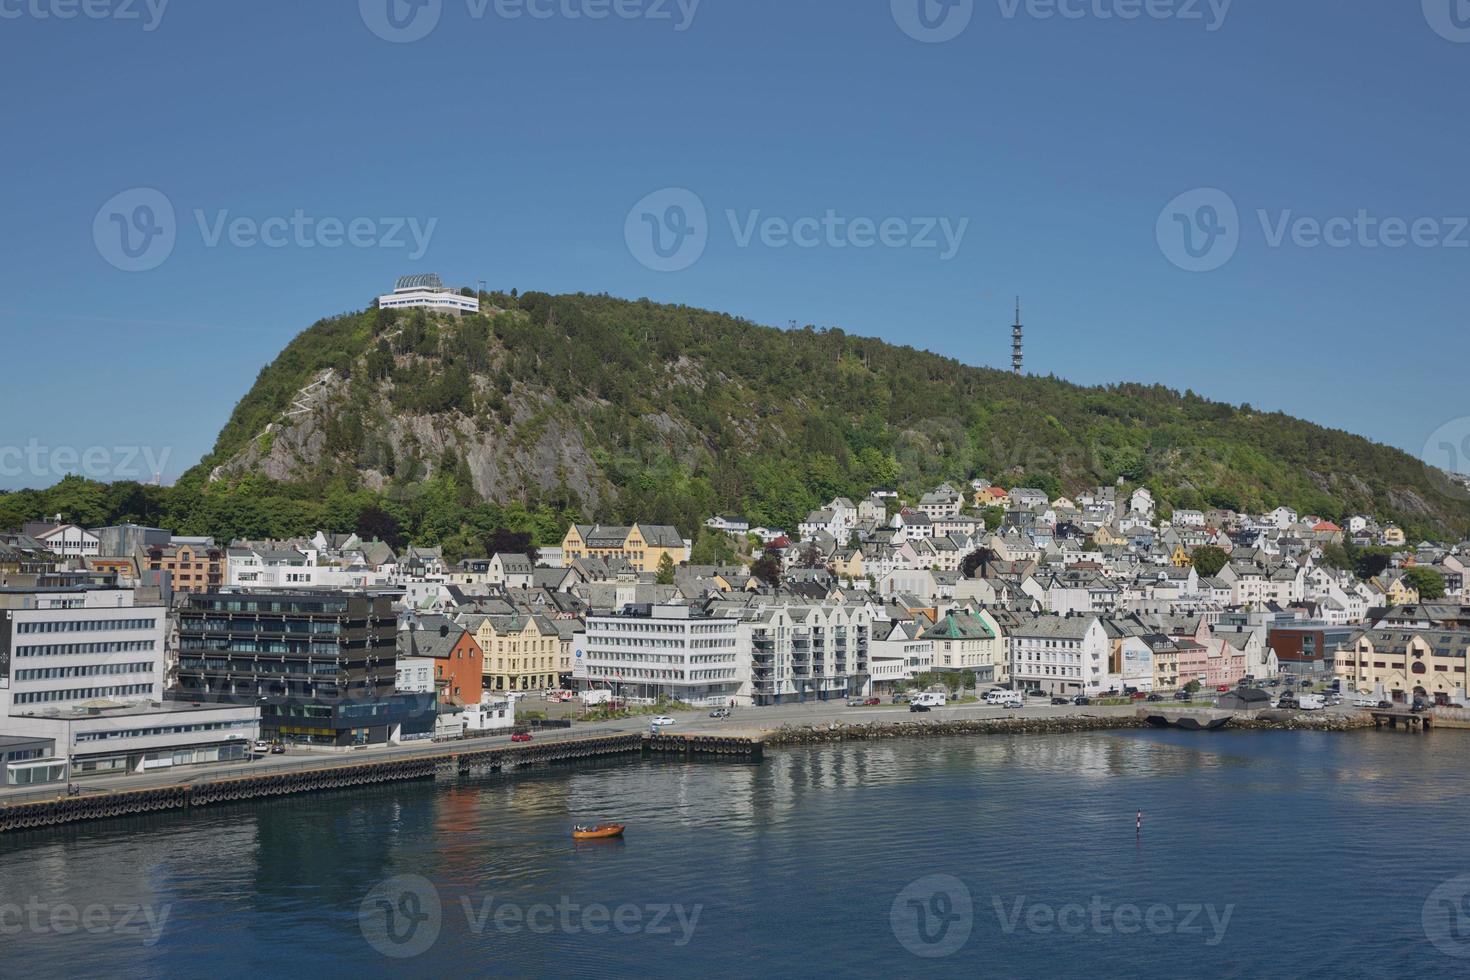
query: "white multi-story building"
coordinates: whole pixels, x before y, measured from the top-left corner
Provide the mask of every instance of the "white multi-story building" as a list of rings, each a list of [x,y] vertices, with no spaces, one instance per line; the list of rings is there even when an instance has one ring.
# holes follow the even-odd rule
[[[592,689],[612,689],[621,697],[647,699],[666,697],[699,706],[727,706],[736,703],[749,679],[748,657],[741,657],[737,626],[733,619],[704,615],[684,605],[628,605],[615,615],[588,615],[585,625],[585,638],[578,649],[576,674]]]
[[[1008,633],[1012,681],[1017,688],[1055,695],[1091,694],[1101,690],[1108,665],[1110,646],[1106,631],[1097,617],[1088,615],[1072,616],[1043,616],[1017,626]]]
[[[873,692],[889,692],[900,683],[933,669],[934,657],[934,642],[924,638],[918,624],[911,622],[875,625],[870,647],[870,668]]]
[[[258,707],[228,707],[165,701],[167,609],[160,605],[136,605],[132,589],[80,589],[5,594],[0,612],[0,734],[54,739],[61,760],[71,762],[72,774],[138,772],[177,765],[243,758],[260,729]]]
[[[759,705],[833,699],[868,693],[871,685],[870,668],[870,645],[873,617],[872,606],[862,604],[776,602],[771,605],[756,605],[742,609],[740,626],[741,650],[749,650],[749,681],[741,702]]]
[[[386,309],[422,308],[433,311],[457,314],[480,312],[479,298],[475,296],[463,296],[457,291],[444,286],[438,275],[430,273],[402,277],[398,279],[394,291],[378,298],[379,308]]]

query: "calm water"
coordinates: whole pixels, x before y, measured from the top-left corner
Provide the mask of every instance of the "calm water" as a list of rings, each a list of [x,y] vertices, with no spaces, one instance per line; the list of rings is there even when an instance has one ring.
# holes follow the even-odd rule
[[[1469,877],[1464,841],[1467,735],[1435,735],[1147,732],[885,743],[772,752],[762,766],[626,762],[591,771],[321,795],[219,809],[191,819],[169,815],[0,839],[0,976],[396,976],[433,974],[636,976],[977,973],[993,976],[1399,976],[1407,972],[1470,973],[1470,926]],[[569,824],[605,816],[627,820],[625,843],[573,844]]]

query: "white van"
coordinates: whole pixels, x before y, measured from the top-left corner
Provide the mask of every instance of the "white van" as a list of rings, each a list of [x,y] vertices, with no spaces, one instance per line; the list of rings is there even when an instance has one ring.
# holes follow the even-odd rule
[[[944,693],[932,692],[924,692],[912,696],[910,700],[910,704],[918,704],[930,707],[944,707],[947,703],[947,697]]]
[[[1024,699],[1021,693],[1016,691],[996,689],[986,693],[984,701],[988,705],[1001,705],[1024,706]]]

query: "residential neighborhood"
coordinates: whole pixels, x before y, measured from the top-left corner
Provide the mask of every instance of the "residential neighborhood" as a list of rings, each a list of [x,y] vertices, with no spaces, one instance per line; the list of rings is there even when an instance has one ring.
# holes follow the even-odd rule
[[[132,525],[84,528],[53,514],[0,535],[0,600],[9,611],[0,638],[0,735],[28,741],[7,763],[6,784],[241,758],[256,739],[330,749],[510,730],[519,701],[551,691],[604,696],[619,702],[725,708],[878,697],[934,686],[976,698],[994,688],[1059,699],[1229,688],[1270,678],[1338,683],[1377,702],[1467,705],[1466,668],[1470,661],[1470,542],[1405,544],[1401,529],[1358,514],[1343,525],[1282,507],[1263,514],[1160,509],[1146,488],[1097,487],[1070,498],[977,480],[962,490],[943,483],[910,501],[881,489],[857,502],[840,496],[805,517],[794,536],[729,515],[711,516],[701,532],[722,535],[735,559],[722,566],[692,563],[692,540],[670,524],[571,524],[556,545],[446,561],[438,547],[403,547],[326,530],[301,539],[222,541]],[[86,725],[146,716],[146,738],[89,736]],[[1348,547],[1378,555],[1365,578],[1341,561]],[[51,642],[47,632],[77,634],[87,642]]]

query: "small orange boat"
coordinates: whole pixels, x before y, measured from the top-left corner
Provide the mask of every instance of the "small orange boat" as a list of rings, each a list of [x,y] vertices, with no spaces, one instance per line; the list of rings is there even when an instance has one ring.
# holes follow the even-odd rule
[[[626,825],[618,824],[600,824],[592,827],[579,825],[573,827],[572,835],[575,840],[595,840],[622,837]]]

